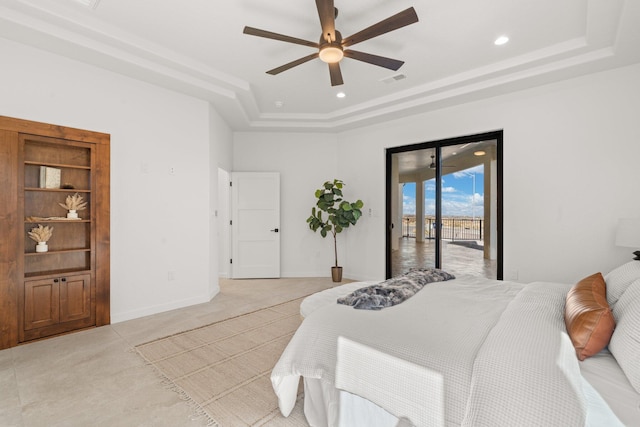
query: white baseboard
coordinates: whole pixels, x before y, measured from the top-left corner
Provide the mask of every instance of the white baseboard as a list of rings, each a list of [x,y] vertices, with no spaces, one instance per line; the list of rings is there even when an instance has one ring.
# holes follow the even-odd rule
[[[111,323],[118,323],[143,317],[189,306],[208,302],[212,299],[207,295],[190,298],[182,300],[174,301],[170,303],[146,307],[126,312],[116,313],[111,312]]]

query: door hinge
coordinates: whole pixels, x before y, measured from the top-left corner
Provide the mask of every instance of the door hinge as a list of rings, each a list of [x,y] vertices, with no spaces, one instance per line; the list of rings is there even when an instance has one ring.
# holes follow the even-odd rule
[[[232,225],[232,220],[230,220],[230,225]]]
[[[230,258],[230,264],[234,263],[233,262],[232,258],[231,260]]]
[[[229,182],[230,187],[232,187],[232,181]]]

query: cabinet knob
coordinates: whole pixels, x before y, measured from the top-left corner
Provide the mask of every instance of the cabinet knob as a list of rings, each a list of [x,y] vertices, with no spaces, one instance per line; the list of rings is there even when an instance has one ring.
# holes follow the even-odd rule
[[[53,280],[54,283],[58,283],[59,280],[57,278]]]
[[[66,278],[61,278],[62,283],[63,282],[66,282]]]

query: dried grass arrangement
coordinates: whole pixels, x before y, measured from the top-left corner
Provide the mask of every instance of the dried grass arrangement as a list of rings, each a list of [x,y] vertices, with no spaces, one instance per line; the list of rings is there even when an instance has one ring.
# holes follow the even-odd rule
[[[47,226],[43,226],[40,224],[38,224],[38,227],[32,228],[28,233],[29,237],[36,242],[46,242],[52,237],[53,227]]]
[[[87,202],[83,202],[83,197],[76,193],[73,195],[68,195],[66,198],[65,203],[59,203],[60,206],[68,210],[73,210],[78,211],[86,209]]]

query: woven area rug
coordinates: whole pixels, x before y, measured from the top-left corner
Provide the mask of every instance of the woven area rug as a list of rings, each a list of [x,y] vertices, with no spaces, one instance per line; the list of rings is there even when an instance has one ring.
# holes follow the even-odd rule
[[[287,418],[282,417],[277,406],[277,399],[270,383],[270,373],[301,321],[299,309],[303,297],[294,300],[214,323],[210,325],[177,334],[137,346],[136,351],[163,376],[171,387],[194,405],[197,411],[207,417],[211,425],[225,427],[248,426],[302,426],[307,425],[299,403],[295,412]]]

